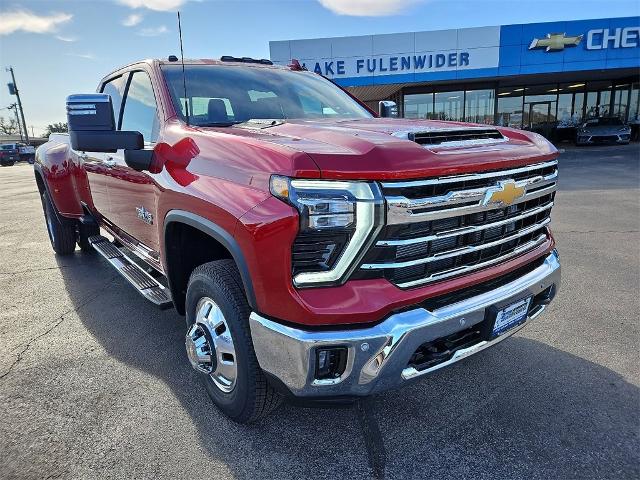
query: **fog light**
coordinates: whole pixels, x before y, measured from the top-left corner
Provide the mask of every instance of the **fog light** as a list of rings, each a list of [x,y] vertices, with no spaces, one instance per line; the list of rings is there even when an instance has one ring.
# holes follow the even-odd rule
[[[343,347],[330,347],[328,348],[320,348],[316,350],[316,364],[315,379],[319,380],[339,378],[345,372],[347,357],[347,348]]]

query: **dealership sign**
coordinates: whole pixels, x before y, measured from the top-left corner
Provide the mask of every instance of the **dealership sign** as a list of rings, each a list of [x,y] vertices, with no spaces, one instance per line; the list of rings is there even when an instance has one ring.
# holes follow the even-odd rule
[[[449,53],[443,53],[401,56],[380,57],[351,59],[355,64],[355,69],[356,73],[366,72],[372,74],[377,73],[381,74],[408,71],[426,71],[434,69],[457,67],[458,66],[468,66],[470,63],[470,56],[469,52],[453,52]],[[313,65],[302,64],[307,68],[311,69],[315,72],[326,76],[343,75],[346,73],[346,64],[347,60],[317,62]]]
[[[586,49],[591,50],[596,50],[612,48],[635,48],[640,46],[640,27],[625,27],[627,28],[604,29],[592,29],[587,32]]]
[[[439,80],[492,77],[526,74],[564,72],[588,69],[640,68],[640,17],[620,18],[472,28],[450,30],[282,41],[270,42],[271,59],[276,63],[286,65],[295,58],[308,69],[331,78],[346,86],[416,82]]]
[[[457,71],[498,67],[499,56],[500,27],[482,27],[476,28],[427,32],[413,32],[393,34],[270,42],[271,59],[280,64],[288,64],[294,57],[308,69],[331,78],[359,78],[384,77],[393,82],[394,76],[446,72],[454,76]]]
[[[612,48],[632,48],[640,46],[640,27],[625,27],[627,28],[605,29],[593,29],[588,31],[586,37],[587,38],[585,46],[587,50],[596,50]],[[578,46],[582,42],[583,35],[572,36],[568,36],[564,33],[550,33],[543,39],[534,38],[530,44],[529,49],[544,48],[546,52],[557,51],[562,51],[566,47]]]

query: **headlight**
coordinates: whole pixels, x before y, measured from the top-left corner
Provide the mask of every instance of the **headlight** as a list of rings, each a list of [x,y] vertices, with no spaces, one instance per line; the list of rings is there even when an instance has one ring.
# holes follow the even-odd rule
[[[281,176],[272,176],[270,183],[271,194],[297,208],[300,218],[300,230],[292,248],[293,283],[299,287],[338,284],[344,282],[362,257],[382,226],[383,218],[383,202],[382,195],[377,184],[364,182],[292,179]]]

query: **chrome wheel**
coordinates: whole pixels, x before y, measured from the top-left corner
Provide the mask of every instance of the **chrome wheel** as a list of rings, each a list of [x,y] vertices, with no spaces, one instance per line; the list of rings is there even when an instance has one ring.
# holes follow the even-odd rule
[[[195,322],[189,329],[186,336],[185,344],[190,363],[199,372],[208,375],[216,386],[225,393],[231,392],[235,387],[237,376],[237,359],[232,336],[229,326],[219,306],[209,297],[201,298],[196,307],[196,315]]]

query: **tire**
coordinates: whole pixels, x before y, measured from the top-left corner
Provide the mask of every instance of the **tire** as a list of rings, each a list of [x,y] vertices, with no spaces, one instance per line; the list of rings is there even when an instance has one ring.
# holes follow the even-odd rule
[[[89,238],[100,234],[100,227],[96,224],[86,224],[78,223],[77,243],[83,253],[92,253],[96,251],[89,242]]]
[[[267,415],[281,403],[281,397],[269,384],[257,361],[251,338],[249,323],[250,308],[247,302],[236,265],[232,260],[225,259],[206,263],[196,268],[191,274],[187,289],[186,300],[187,326],[192,327],[197,318],[197,307],[204,301],[212,300],[223,315],[222,319],[228,327],[232,338],[231,344],[235,354],[236,379],[231,391],[224,391],[213,378],[215,371],[210,375],[205,373],[201,375],[208,393],[215,405],[227,416],[238,423],[251,423]]]
[[[59,217],[46,191],[41,196],[47,229],[52,247],[56,254],[61,255],[68,255],[74,252],[76,244],[76,231],[74,223],[70,222],[62,222]]]

